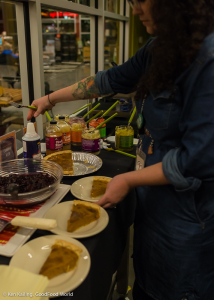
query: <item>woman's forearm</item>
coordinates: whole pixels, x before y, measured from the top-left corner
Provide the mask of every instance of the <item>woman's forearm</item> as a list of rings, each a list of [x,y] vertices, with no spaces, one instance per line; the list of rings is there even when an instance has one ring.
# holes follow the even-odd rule
[[[166,178],[163,172],[162,165],[162,163],[157,163],[157,164],[147,167],[141,170],[135,171],[130,172],[123,174],[124,178],[127,182],[130,188],[130,189],[141,186],[152,185],[163,185],[170,184],[170,183]]]
[[[140,170],[129,172],[115,176],[108,184],[107,187],[106,192],[96,204],[103,206],[104,208],[115,207],[115,205],[124,199],[125,196],[134,188],[142,186],[161,185],[171,184],[164,175],[162,168],[162,163],[157,163],[157,164],[150,166]]]
[[[54,92],[47,96],[47,95],[37,99],[33,101],[31,105],[37,107],[37,110],[29,109],[28,115],[27,118],[28,122],[33,117],[37,117],[41,114],[44,114],[46,110],[50,109],[56,104],[60,102],[65,102],[79,100],[90,99],[97,98],[101,96],[108,96],[106,95],[101,95],[97,86],[95,80],[96,75],[94,75],[86,78],[68,87],[59,90]]]
[[[49,96],[51,103],[55,104],[61,102],[65,102],[77,100],[88,99],[96,98],[101,96],[98,88],[96,85],[95,80],[95,76],[97,75],[93,75],[86,78],[68,87],[59,90],[54,92]]]

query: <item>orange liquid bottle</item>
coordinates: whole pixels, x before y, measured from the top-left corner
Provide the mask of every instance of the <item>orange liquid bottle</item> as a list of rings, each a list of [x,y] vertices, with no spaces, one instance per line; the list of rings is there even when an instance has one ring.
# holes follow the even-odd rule
[[[59,116],[59,122],[58,120],[57,125],[60,129],[62,133],[63,145],[63,150],[70,150],[71,148],[71,130],[70,126],[65,120],[65,116]]]

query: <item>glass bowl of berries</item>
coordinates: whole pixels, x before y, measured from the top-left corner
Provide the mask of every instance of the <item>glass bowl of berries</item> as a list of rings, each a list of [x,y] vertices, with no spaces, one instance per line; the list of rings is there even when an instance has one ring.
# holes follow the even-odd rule
[[[42,202],[51,196],[56,190],[63,176],[63,169],[58,164],[51,161],[44,160],[26,159],[16,159],[0,163],[0,205],[12,205],[16,206],[31,205]]]

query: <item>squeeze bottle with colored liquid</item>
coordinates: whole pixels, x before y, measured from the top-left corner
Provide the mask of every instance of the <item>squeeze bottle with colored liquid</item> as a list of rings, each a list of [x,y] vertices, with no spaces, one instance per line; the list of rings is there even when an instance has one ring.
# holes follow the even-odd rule
[[[30,158],[37,159],[41,159],[41,151],[40,136],[36,133],[35,128],[33,123],[29,122],[27,125],[27,129],[26,134],[22,137],[23,145],[23,154],[24,158]]]
[[[58,120],[57,125],[60,129],[62,133],[63,145],[63,150],[70,150],[71,148],[71,129],[69,124],[65,121],[65,117],[63,116],[59,116],[59,122]]]
[[[45,139],[46,141],[46,155],[48,155],[58,151],[62,151],[63,150],[63,146],[62,133],[60,129],[57,125],[57,121],[53,120],[49,122],[51,123],[50,124],[46,129]]]

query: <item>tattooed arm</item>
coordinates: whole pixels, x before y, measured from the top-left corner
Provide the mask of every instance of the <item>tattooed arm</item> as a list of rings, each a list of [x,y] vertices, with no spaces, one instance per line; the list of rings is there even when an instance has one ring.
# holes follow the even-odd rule
[[[96,75],[93,75],[86,78],[77,83],[76,83],[71,86],[56,91],[49,95],[49,101],[47,95],[38,99],[33,101],[31,105],[37,107],[37,111],[30,109],[28,113],[27,120],[29,121],[33,116],[36,117],[40,115],[40,114],[44,114],[45,110],[50,109],[56,104],[60,102],[65,102],[77,100],[87,99],[91,99],[100,97],[101,95],[97,86],[96,87],[95,78]]]
[[[95,76],[97,75],[92,75],[94,76],[90,76],[71,86],[71,94],[73,98],[72,100],[86,99],[90,99],[99,97],[101,96],[97,86],[96,87],[95,80]]]

